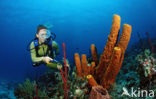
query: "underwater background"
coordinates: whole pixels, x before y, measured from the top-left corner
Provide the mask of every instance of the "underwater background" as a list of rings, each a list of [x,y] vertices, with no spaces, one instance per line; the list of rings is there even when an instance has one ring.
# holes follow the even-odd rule
[[[127,23],[132,26],[132,31],[130,40],[128,46],[127,50],[134,44],[140,40],[138,36],[137,32],[139,32],[142,39],[147,37],[146,32],[148,32],[151,39],[155,39],[156,35],[156,1],[154,0],[93,0],[1,0],[0,3],[0,65],[0,82],[3,82],[5,80],[10,81],[21,82],[30,76],[34,77],[36,74],[40,75],[44,73],[47,69],[45,66],[41,66],[34,68],[31,61],[30,52],[26,50],[29,43],[35,37],[36,29],[39,24],[48,24],[53,26],[50,30],[56,34],[56,38],[55,41],[59,44],[60,52],[59,56],[57,56],[57,60],[62,60],[63,56],[63,50],[62,43],[64,42],[66,46],[66,57],[69,61],[74,67],[74,53],[87,54],[88,58],[90,55],[91,57],[89,49],[91,44],[95,44],[99,53],[103,53],[102,52],[106,44],[109,33],[111,28],[113,15],[116,14],[121,16],[121,29],[119,35],[121,34],[123,24]]]

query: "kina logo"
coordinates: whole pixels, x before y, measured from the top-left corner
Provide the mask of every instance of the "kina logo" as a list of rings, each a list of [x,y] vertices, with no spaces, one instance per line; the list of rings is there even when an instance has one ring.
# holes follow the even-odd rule
[[[122,92],[121,96],[127,95],[125,96],[134,97],[152,97],[152,99],[155,95],[154,96],[154,91],[152,90],[141,90],[139,87],[136,91],[132,86],[131,88],[130,92],[131,90],[130,94],[127,89],[125,87],[121,88],[123,89],[123,94]]]

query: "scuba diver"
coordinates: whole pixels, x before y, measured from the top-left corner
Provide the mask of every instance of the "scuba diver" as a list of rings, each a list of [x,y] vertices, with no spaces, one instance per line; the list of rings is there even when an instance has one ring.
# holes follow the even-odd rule
[[[33,64],[34,62],[33,66],[35,67],[41,65],[39,64],[44,64],[48,67],[58,69],[60,70],[62,68],[62,64],[61,64],[54,59],[56,56],[57,55],[59,54],[59,49],[58,45],[54,40],[56,36],[55,34],[50,32],[50,31],[47,27],[43,25],[39,25],[37,28],[36,36],[35,39],[32,40],[30,45],[30,50],[29,50],[31,54],[31,57]],[[55,37],[52,37],[53,36]]]

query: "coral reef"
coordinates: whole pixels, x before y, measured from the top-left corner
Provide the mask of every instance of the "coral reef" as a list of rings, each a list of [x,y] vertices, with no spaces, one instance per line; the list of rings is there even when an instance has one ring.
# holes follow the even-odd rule
[[[64,81],[62,80],[61,73],[59,71],[55,71],[50,69],[49,68],[47,72],[38,79],[38,82],[34,81],[30,81],[28,78],[24,83],[25,84],[19,84],[19,87],[15,89],[15,95],[17,98],[21,98],[24,97],[26,99],[33,99],[33,96],[37,97],[38,95],[38,99],[46,99],[44,98],[46,97],[48,99],[64,99],[65,97],[64,85]],[[72,98],[79,99],[87,99],[89,95],[89,91],[87,83],[87,79],[82,79],[84,78],[77,77],[76,72],[75,74],[76,69],[74,68],[70,75],[68,72],[67,88],[66,86],[67,90],[68,96],[67,94],[67,99],[74,99]],[[36,84],[38,85],[37,87],[35,86]],[[45,97],[43,98],[44,95]],[[37,88],[37,92],[36,90]],[[42,98],[41,97],[42,95]]]
[[[148,67],[149,66],[153,64],[151,63],[154,63],[152,67],[155,67],[155,55],[151,54],[150,50],[146,50],[138,49],[142,47],[128,49],[125,53],[123,64],[122,65],[124,66],[119,65],[121,61],[121,58],[117,58],[124,56],[120,53],[124,50],[117,46],[115,46],[112,53],[111,60],[105,73],[104,74],[104,78],[101,79],[101,81],[105,81],[104,85],[99,87],[100,83],[97,82],[96,77],[96,69],[97,65],[94,61],[88,62],[83,62],[89,66],[87,66],[88,70],[88,75],[79,77],[78,74],[77,67],[78,65],[72,70],[71,75],[68,71],[67,91],[68,95],[67,94],[67,99],[98,99],[98,97],[106,99],[111,97],[111,99],[136,99],[125,95],[121,96],[123,87],[124,87],[130,90],[132,86],[134,89],[141,88],[139,89],[150,90],[148,89],[154,90],[155,93],[156,91],[156,80],[155,82],[156,77],[151,71],[152,75],[153,76],[149,76],[145,77],[145,72],[143,68],[143,64],[145,64],[149,63]],[[16,88],[15,90],[15,94],[17,98],[26,97],[26,99],[33,98],[33,96],[36,97],[40,98],[40,96],[46,96],[43,98],[52,99],[63,99],[65,98],[64,83],[62,79],[60,71],[59,71],[48,69],[45,74],[39,77],[37,81],[34,81],[26,80],[24,84],[20,84],[21,87]],[[79,66],[82,66],[82,59],[79,58]],[[152,58],[150,57],[154,57],[154,61],[150,61],[146,62],[146,60],[151,60]],[[80,67],[81,73],[79,74],[85,74],[82,70],[84,69]],[[85,60],[87,56],[83,56]],[[62,70],[62,74],[64,77],[64,73]],[[29,92],[25,91],[27,90],[31,90]],[[32,97],[27,97],[30,96],[31,93]],[[4,94],[2,97],[6,97]],[[36,83],[38,87],[34,87],[36,86]],[[78,57],[80,56],[77,53]],[[106,86],[110,86],[109,88]],[[25,87],[28,86],[30,87]]]
[[[156,84],[156,79],[155,81],[156,75],[156,61],[154,57],[154,54],[151,54],[150,50],[148,49],[147,49],[141,53],[137,55],[136,59],[139,63],[139,69],[140,79],[141,83],[140,81],[140,86],[145,87],[147,84],[148,86],[146,87],[152,87],[152,84]]]
[[[144,72],[144,76],[147,77],[149,77],[156,74],[156,62],[153,56],[150,52],[150,50],[146,49],[146,50],[138,55],[137,55],[136,59],[138,60],[140,65]]]
[[[87,98],[87,95],[85,94],[88,94],[88,89],[86,85],[87,85],[87,80],[85,79],[83,79],[79,77],[78,78],[76,74],[73,70],[71,77],[70,75],[68,75],[67,88],[68,95],[68,99],[74,99],[72,98],[82,99]],[[63,83],[61,79],[61,76],[59,72],[55,72],[55,74],[57,77],[57,83],[54,87],[53,85],[53,90],[55,90],[55,94],[54,92],[52,98],[57,99],[61,97],[62,97],[62,99],[64,98],[64,94],[63,96],[64,92]]]
[[[41,90],[34,87],[35,85],[36,87],[36,82],[34,82],[36,81],[32,82],[28,79],[26,79],[24,83],[25,84],[19,84],[19,87],[15,89],[14,93],[16,97],[16,98],[21,99],[19,98],[30,99],[34,99],[32,98],[36,97],[40,99],[42,98],[43,99],[48,98],[46,93],[45,90]]]
[[[65,52],[65,45],[63,42],[64,60],[65,73],[62,68],[60,72],[56,72],[56,69],[55,71],[48,68],[48,70],[44,75],[39,78],[37,82],[32,82],[28,79],[27,78],[23,85],[21,84],[19,84],[19,87],[15,89],[15,94],[17,98],[19,98],[23,97],[26,99],[30,99],[34,98],[34,97],[39,99],[42,97],[42,99],[43,99],[43,97],[49,99],[47,98],[58,99],[71,99],[75,98],[79,99],[83,99],[88,97],[88,95],[87,95],[89,91],[87,85],[87,80],[77,76],[75,72],[75,68],[73,71],[71,76],[70,73],[67,73],[67,66]],[[67,79],[68,76],[68,81]],[[35,85],[37,84],[38,86]],[[85,56],[84,58],[86,58]],[[86,60],[87,62],[87,59]],[[52,76],[53,75],[55,76]],[[42,90],[44,91],[41,91]]]

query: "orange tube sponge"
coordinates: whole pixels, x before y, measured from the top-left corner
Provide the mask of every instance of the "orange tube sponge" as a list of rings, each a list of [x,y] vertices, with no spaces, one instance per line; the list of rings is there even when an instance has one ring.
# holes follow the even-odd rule
[[[110,34],[109,34],[107,42],[102,55],[101,56],[98,68],[97,67],[96,74],[97,78],[99,79],[101,78],[101,74],[104,74],[107,69],[108,65],[110,61],[113,50],[117,41],[119,31],[120,27],[120,19],[121,21],[120,16],[116,15],[114,15],[113,18],[113,20]]]
[[[92,58],[96,65],[98,64],[98,63],[97,50],[94,44],[91,45],[91,50]]]
[[[91,67],[90,74],[94,76],[95,76],[95,65],[96,67],[95,62],[91,62]]]
[[[87,79],[89,84],[92,86],[97,86],[98,85],[96,81],[95,80],[92,75],[87,75]]]
[[[131,25],[125,24],[123,26],[122,34],[121,34],[119,42],[118,42],[117,46],[121,48],[122,54],[120,63],[122,66],[122,64],[124,57],[125,52],[129,42],[131,34],[132,29]]]
[[[78,53],[75,53],[74,57],[77,71],[77,75],[78,77],[82,77],[82,71],[80,58]]]
[[[105,88],[109,88],[112,83],[114,83],[116,77],[121,67],[120,63],[121,53],[121,49],[119,47],[115,47],[113,53],[112,58],[108,67],[105,73],[100,82],[101,85]]]
[[[120,39],[117,45],[119,47],[122,49],[122,52],[125,52],[126,49],[130,39],[132,29],[131,25],[125,24],[124,23],[122,33],[120,37]]]
[[[81,57],[81,61],[83,72],[84,76],[88,75],[88,64],[87,59],[85,54],[82,54]]]

